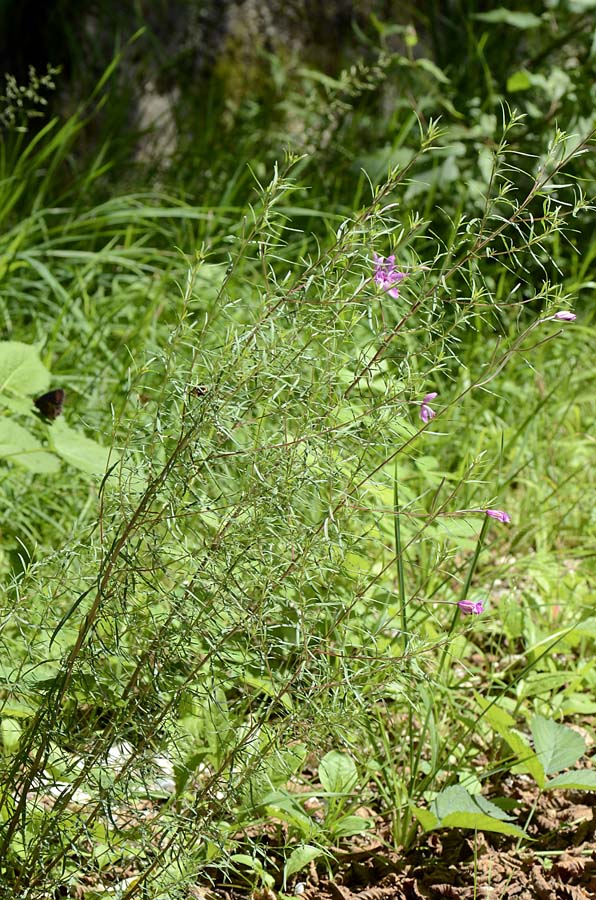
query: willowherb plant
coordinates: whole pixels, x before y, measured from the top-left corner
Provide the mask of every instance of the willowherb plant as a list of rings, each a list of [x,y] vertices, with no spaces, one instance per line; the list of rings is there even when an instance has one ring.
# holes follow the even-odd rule
[[[236,852],[250,847],[258,823],[282,823],[289,853],[303,841],[317,848],[368,825],[348,801],[360,775],[352,768],[327,810],[327,827],[288,796],[290,779],[307,780],[306,755],[319,761],[330,747],[353,752],[368,731],[376,738],[376,704],[392,703],[393,721],[402,721],[402,758],[392,759],[394,839],[407,845],[416,829],[412,808],[426,793],[448,783],[446,758],[466,750],[438,736],[442,702],[452,684],[452,661],[466,652],[461,616],[476,630],[490,614],[480,554],[493,554],[487,528],[509,522],[509,514],[491,505],[505,497],[488,483],[499,456],[482,447],[470,462],[464,446],[455,472],[430,480],[413,471],[416,460],[474,394],[497,380],[509,362],[532,351],[527,339],[540,326],[540,343],[555,337],[546,322],[571,320],[569,310],[553,311],[561,287],[548,281],[512,288],[505,304],[494,304],[491,283],[515,269],[518,279],[579,208],[555,197],[570,158],[585,151],[583,143],[540,167],[525,197],[510,189],[505,138],[495,156],[483,216],[455,223],[450,241],[442,244],[422,219],[400,216],[399,198],[417,163],[393,171],[364,208],[343,221],[324,245],[297,238],[290,204],[294,157],[262,188],[241,222],[226,235],[225,251],[204,248],[180,276],[179,320],[167,343],[157,344],[128,371],[129,404],[113,425],[119,460],[101,482],[98,522],[55,556],[30,567],[13,585],[2,640],[18,653],[18,663],[6,671],[3,711],[6,739],[1,801],[0,858],[15,890],[40,899],[49,889],[124,858],[134,874],[117,886],[122,898],[162,893],[223,871],[247,870],[264,883],[277,858]],[[464,370],[459,350],[471,328],[482,330],[486,352],[475,370]],[[435,128],[420,152],[431,154],[440,134]],[[362,788],[378,775],[362,767]],[[449,528],[465,520],[468,536]],[[444,603],[454,608],[450,625],[445,619]]]

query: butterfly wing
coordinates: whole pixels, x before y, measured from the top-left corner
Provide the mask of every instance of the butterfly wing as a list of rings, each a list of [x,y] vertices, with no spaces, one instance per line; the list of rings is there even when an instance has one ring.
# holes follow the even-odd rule
[[[50,420],[54,420],[62,413],[65,396],[65,391],[62,389],[56,389],[46,393],[33,401],[35,405],[43,417]]]

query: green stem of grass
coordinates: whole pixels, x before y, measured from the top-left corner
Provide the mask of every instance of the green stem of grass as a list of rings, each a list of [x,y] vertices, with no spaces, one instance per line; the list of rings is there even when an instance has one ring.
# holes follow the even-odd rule
[[[405,595],[405,582],[402,551],[398,487],[397,460],[394,466],[394,527],[396,558],[396,562],[402,629],[404,644],[404,654],[407,654],[409,642],[406,596]]]
[[[472,582],[490,522],[489,517],[486,516],[483,523],[478,539],[473,557],[461,593],[458,603],[466,600],[469,594]],[[456,608],[438,666],[437,676],[441,675],[449,650],[450,639],[453,634],[461,615],[461,611],[458,604]]]

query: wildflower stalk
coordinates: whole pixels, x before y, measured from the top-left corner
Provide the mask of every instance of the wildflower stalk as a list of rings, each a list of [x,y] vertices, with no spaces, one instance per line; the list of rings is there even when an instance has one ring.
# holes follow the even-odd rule
[[[460,598],[458,604],[467,600],[473,577],[475,573],[490,521],[490,516],[485,516],[481,530],[478,539],[473,557],[469,567],[467,576],[463,586]],[[441,675],[449,649],[449,639],[452,635],[457,625],[461,614],[461,608],[457,604],[444,647],[440,658],[437,675]]]
[[[398,483],[397,458],[394,464],[394,497],[393,501],[395,545],[398,586],[398,592],[400,603],[401,624],[404,644],[404,654],[408,675],[410,668],[410,660],[408,652],[409,646],[409,637],[407,607],[405,588],[403,549],[402,550]],[[408,768],[412,771],[414,751],[414,722],[412,705],[408,704]],[[409,817],[406,810],[404,816],[399,809],[397,813],[399,817],[397,829],[399,836],[400,843],[405,842],[409,823]]]
[[[409,796],[413,796],[420,764],[422,751],[425,746],[431,718],[434,712],[435,704],[428,700],[424,720],[418,736],[418,747],[415,760],[411,766],[408,792]],[[467,600],[472,581],[490,522],[490,516],[485,516],[475,550],[461,594],[459,603]],[[459,620],[461,613],[460,607],[457,605],[444,645],[437,669],[437,677],[439,677],[444,667],[449,648],[450,640]],[[416,833],[416,826],[412,825],[408,833],[403,834],[404,845],[408,846]],[[413,736],[410,728],[410,745]]]
[[[399,596],[403,638],[404,642],[404,654],[407,656],[409,641],[407,615],[407,607],[405,593],[405,585],[402,550],[398,490],[397,459],[394,466],[394,526],[396,557],[396,564],[398,580],[398,592]]]

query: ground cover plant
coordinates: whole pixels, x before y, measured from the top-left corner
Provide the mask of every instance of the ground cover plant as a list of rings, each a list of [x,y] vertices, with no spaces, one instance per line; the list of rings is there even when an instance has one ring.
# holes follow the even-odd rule
[[[154,191],[115,164],[108,144],[76,156],[93,104],[104,103],[116,60],[82,111],[32,131],[25,111],[2,118],[0,403],[2,619],[0,881],[5,897],[365,897],[588,896],[594,885],[593,772],[593,407],[593,137],[584,99],[590,91],[583,9],[471,18],[465,65],[485,73],[486,85],[456,77],[443,60],[438,23],[433,58],[417,52],[414,26],[404,27],[405,47],[390,44],[398,29],[376,19],[362,39],[364,61],[334,78],[271,61],[283,90],[259,108],[260,146],[249,109],[239,106],[234,121],[245,159],[219,148],[204,193],[192,183],[192,159],[182,137],[177,162],[151,161],[162,187]],[[491,62],[503,32],[523,47],[506,62]],[[39,77],[28,92],[11,83],[6,102],[21,98],[38,110]],[[392,82],[402,91],[390,115],[382,116]],[[564,27],[565,41],[553,39],[553,21]],[[546,95],[554,113],[539,115]]]

